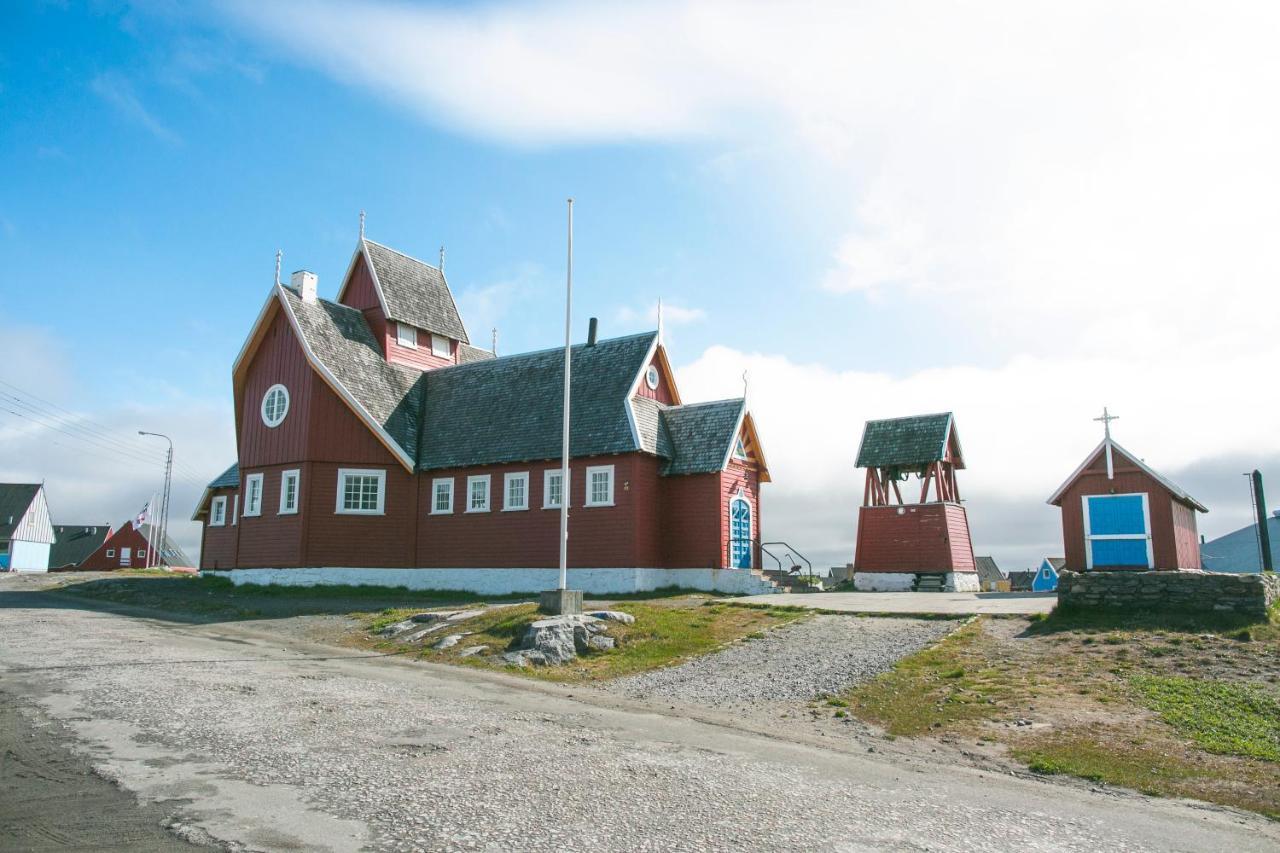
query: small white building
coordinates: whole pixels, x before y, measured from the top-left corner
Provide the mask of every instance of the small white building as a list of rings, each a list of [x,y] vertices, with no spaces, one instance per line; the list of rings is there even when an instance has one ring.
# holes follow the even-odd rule
[[[48,572],[50,551],[56,539],[42,484],[0,484],[0,570],[11,571]]]

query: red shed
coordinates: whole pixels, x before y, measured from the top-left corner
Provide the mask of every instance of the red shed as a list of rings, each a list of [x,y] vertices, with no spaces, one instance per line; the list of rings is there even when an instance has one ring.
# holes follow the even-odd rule
[[[866,422],[856,467],[867,468],[864,503],[859,512],[854,584],[856,589],[872,591],[928,590],[977,591],[979,586],[966,512],[962,505],[954,471],[966,467],[951,412]],[[920,479],[919,501],[904,500],[901,484],[913,477]]]
[[[1198,500],[1112,440],[1108,423],[1116,418],[1103,410],[1104,439],[1047,501],[1061,508],[1067,570],[1080,572],[1094,570],[1201,569],[1196,513],[1209,511]]]

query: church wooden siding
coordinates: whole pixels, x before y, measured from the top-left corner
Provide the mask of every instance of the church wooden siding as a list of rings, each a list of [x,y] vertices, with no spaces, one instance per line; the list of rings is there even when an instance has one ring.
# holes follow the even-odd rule
[[[719,473],[701,473],[664,478],[660,510],[662,521],[663,551],[667,566],[685,568],[712,568],[721,566],[726,556],[721,545],[726,535],[722,526],[722,517],[727,511],[724,506],[723,487]]]
[[[314,428],[306,414],[311,402],[313,384],[324,384],[308,363],[304,353],[283,312],[277,312],[248,368],[241,402],[239,446],[241,471],[252,470],[257,466],[302,460],[307,457],[307,442],[309,431]],[[275,428],[267,427],[261,416],[261,404],[266,391],[276,384],[283,384],[289,392],[289,411],[283,422]]]
[[[859,509],[858,533],[855,560],[856,571],[902,573],[927,572],[976,572],[972,550],[969,544],[967,516],[964,507],[957,504],[936,502],[901,506],[864,506]]]

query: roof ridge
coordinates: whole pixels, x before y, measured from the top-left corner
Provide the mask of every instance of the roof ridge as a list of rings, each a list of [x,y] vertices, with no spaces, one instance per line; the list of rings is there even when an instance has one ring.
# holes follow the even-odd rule
[[[437,368],[427,372],[433,373],[480,365],[490,365],[500,362],[539,355],[551,352],[562,352],[564,347],[560,345],[524,352],[498,356],[489,359],[459,364],[453,364]],[[657,331],[652,331],[598,340],[595,346],[607,343],[612,343],[656,335]],[[577,350],[588,346],[584,343],[572,344],[572,349]],[[467,343],[467,345],[484,352],[490,351]]]
[[[676,405],[665,404],[665,410],[667,411],[729,403],[745,403],[745,397],[734,397],[732,398],[724,398],[716,400],[696,402],[697,403],[684,403]]]

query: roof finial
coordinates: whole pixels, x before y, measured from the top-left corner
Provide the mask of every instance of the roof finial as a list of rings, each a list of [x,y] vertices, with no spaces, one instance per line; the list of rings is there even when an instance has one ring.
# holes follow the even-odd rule
[[[491,350],[494,356],[497,357],[498,331],[497,327],[492,328],[492,341]]]
[[[744,370],[742,375],[743,385],[743,399],[745,404],[748,396],[749,386],[749,375],[747,370]]]
[[[1104,423],[1104,446],[1106,461],[1108,480],[1114,479],[1114,467],[1112,451],[1112,443],[1110,431],[1110,421],[1118,419],[1119,416],[1114,416],[1110,415],[1108,409],[1104,405],[1104,411],[1102,416],[1094,419],[1096,421],[1100,421]]]
[[[444,272],[445,262],[445,246],[442,244],[439,250],[439,268],[442,273]]]
[[[365,237],[365,228],[366,212],[362,209],[359,215],[359,236],[362,241]]]
[[[662,298],[659,296],[657,308],[657,329],[659,342],[661,342],[663,337],[663,309]]]
[[[282,256],[282,250],[278,249],[276,255],[274,283],[278,287],[281,283],[281,277],[280,279]]]

